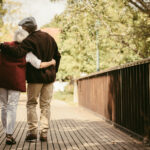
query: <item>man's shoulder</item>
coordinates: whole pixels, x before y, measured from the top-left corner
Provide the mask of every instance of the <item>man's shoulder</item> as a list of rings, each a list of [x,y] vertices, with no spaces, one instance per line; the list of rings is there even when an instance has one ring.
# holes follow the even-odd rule
[[[50,34],[46,32],[41,30],[37,30],[37,32],[36,30],[37,34],[40,34],[47,37],[51,39],[54,39]]]
[[[37,30],[36,29],[35,34],[39,34],[50,35],[48,33],[40,30]]]
[[[40,40],[42,42],[44,41],[42,40],[51,42],[55,43],[56,42],[54,38],[49,34],[46,32],[39,30],[38,30],[36,31],[27,37],[24,41],[24,43],[33,42],[33,43],[37,41],[38,40]]]

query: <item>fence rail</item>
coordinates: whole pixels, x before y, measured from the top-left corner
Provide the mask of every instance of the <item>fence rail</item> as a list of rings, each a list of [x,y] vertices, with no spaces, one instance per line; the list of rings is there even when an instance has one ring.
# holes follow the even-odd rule
[[[77,79],[78,94],[78,98],[79,104],[96,112],[108,119],[124,127],[129,130],[142,136],[150,136],[150,59],[144,59],[146,60],[139,61],[135,63],[132,63],[118,67],[112,68],[108,70],[100,72],[84,77]]]

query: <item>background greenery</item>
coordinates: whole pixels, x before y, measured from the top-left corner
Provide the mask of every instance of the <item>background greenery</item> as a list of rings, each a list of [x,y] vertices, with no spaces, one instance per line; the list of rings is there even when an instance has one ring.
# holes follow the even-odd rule
[[[98,47],[100,52],[100,68],[101,70],[118,65],[119,65],[150,57],[150,34],[149,29],[150,25],[149,14],[145,13],[138,9],[128,1],[118,0],[113,1],[111,0],[75,0],[69,0],[65,11],[61,15],[57,16],[48,24],[43,27],[57,27],[61,29],[60,39],[58,44],[62,57],[60,68],[58,75],[58,80],[67,80],[74,79],[78,77],[83,73],[89,74],[96,71],[96,43],[98,43]],[[100,22],[99,26],[95,25],[98,21]],[[98,33],[98,38],[96,38],[96,33]]]

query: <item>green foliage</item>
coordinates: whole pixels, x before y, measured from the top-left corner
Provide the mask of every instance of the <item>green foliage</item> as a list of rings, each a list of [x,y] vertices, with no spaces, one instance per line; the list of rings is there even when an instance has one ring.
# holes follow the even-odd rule
[[[2,20],[4,15],[6,12],[6,11],[3,7],[3,1],[1,0],[0,3],[0,26],[1,28],[3,24],[3,20]]]
[[[65,11],[60,15],[55,17],[54,19],[48,26],[52,27],[53,26],[61,28],[61,32],[60,36],[59,47],[62,57],[60,68],[58,75],[58,79],[64,80],[69,79],[73,79],[79,77],[83,73],[89,74],[96,71],[96,43],[98,43],[98,47],[100,51],[100,69],[103,69],[118,65],[149,57],[150,55],[150,35],[149,31],[150,23],[149,16],[136,9],[132,6],[128,5],[122,0],[118,0],[114,1],[110,0],[81,0],[68,0],[68,5]],[[96,23],[99,19],[100,25],[96,27]],[[96,38],[96,33],[98,34],[98,38]]]
[[[21,9],[21,4],[22,6],[21,2],[16,2],[12,0],[5,0],[4,7],[6,9],[5,20],[5,24],[9,24],[11,26],[17,26],[17,23],[22,19],[24,15],[22,10]]]
[[[0,23],[1,21],[0,26],[1,26],[0,39],[1,42],[8,41],[12,41],[13,39],[14,31],[15,31],[17,27],[16,21],[18,18],[18,22],[19,21],[22,14],[20,11],[20,9],[21,3],[12,1],[13,0],[5,0],[4,2],[3,0],[3,5],[1,5],[0,10],[2,12],[1,14]],[[5,17],[5,22],[2,21],[3,17]]]
[[[16,29],[16,28],[9,25],[4,25],[1,27],[1,31],[0,40],[1,42],[12,41],[13,39],[14,32]]]

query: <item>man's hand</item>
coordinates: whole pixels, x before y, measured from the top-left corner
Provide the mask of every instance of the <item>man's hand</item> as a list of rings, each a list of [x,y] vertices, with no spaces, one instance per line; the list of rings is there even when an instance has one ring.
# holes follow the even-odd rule
[[[56,64],[56,62],[53,58],[51,61],[47,62],[41,62],[40,67],[41,68],[45,68],[51,66],[55,66]]]

